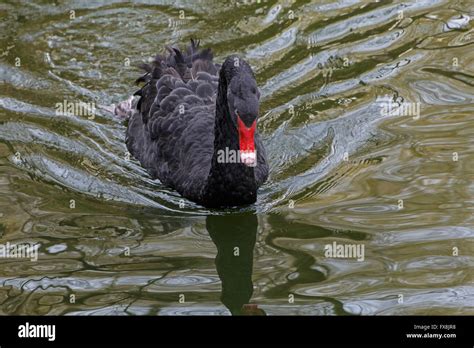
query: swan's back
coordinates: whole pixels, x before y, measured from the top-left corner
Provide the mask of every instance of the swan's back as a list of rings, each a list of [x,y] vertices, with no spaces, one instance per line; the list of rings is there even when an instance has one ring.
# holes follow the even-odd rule
[[[139,98],[135,111],[130,118],[126,136],[127,149],[148,171],[153,178],[158,178],[165,184],[177,190],[181,195],[197,200],[209,174],[213,152],[215,105],[218,78],[217,74],[219,67],[212,62],[213,57],[210,49],[199,50],[198,43],[192,41],[185,54],[175,48],[167,48],[169,52],[168,56],[157,55],[151,63],[141,65],[146,72],[136,83],[144,83],[143,87],[135,93]]]

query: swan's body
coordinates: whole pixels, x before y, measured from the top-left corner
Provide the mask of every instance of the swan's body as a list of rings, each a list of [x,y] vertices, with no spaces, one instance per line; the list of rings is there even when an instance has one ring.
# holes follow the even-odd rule
[[[179,192],[182,196],[208,207],[234,206],[256,202],[256,190],[268,177],[268,169],[264,148],[256,128],[256,119],[258,115],[258,92],[251,68],[247,63],[235,56],[228,57],[221,67],[213,64],[211,50],[199,50],[193,41],[184,56],[179,50],[173,49],[168,57],[157,56],[150,65],[143,65],[147,73],[138,80],[146,83],[137,93],[140,98],[128,124],[126,142],[128,150],[148,171],[153,178],[158,178],[163,183]],[[242,163],[222,163],[222,151],[229,153],[242,149],[244,145],[243,153],[257,154],[252,166]]]

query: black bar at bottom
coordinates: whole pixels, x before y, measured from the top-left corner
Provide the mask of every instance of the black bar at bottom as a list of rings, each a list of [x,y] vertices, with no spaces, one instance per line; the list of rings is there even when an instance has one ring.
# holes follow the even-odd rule
[[[63,345],[68,344],[130,344],[134,346],[149,344],[160,345],[195,344],[270,344],[274,343],[290,345],[309,343],[313,345],[318,344],[385,344],[435,345],[442,344],[474,347],[474,316],[389,316],[367,317],[201,317],[104,317],[97,316],[90,317],[58,317],[0,316],[0,347],[5,348],[18,345],[25,346],[31,344]],[[52,327],[43,325],[55,325],[53,341]],[[44,337],[30,337],[40,335]]]

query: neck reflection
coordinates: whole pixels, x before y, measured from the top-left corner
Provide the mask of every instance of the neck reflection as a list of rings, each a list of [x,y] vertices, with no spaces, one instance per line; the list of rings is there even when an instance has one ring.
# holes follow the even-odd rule
[[[257,215],[249,212],[229,215],[208,216],[206,220],[206,226],[210,236],[217,248],[217,255],[215,261],[217,272],[222,283],[221,301],[230,311],[234,315],[265,315],[264,311],[258,308],[257,305],[250,305],[249,303],[253,293],[252,270],[253,272],[253,251],[255,246],[258,223]]]

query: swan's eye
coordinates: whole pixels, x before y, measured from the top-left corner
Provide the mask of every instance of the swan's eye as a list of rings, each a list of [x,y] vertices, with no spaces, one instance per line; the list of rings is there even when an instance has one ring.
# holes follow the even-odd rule
[[[254,86],[253,88],[252,86],[251,91],[252,94],[256,94],[257,92],[256,88]]]

